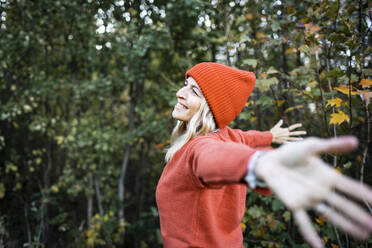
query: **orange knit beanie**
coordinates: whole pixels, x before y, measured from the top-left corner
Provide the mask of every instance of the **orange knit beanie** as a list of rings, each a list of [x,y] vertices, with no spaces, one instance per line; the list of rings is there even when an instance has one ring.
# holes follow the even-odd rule
[[[196,65],[187,71],[185,75],[186,78],[191,77],[195,79],[202,91],[213,114],[219,128],[223,128],[227,125],[239,115],[243,108],[247,100],[254,88],[255,81],[256,79],[254,73],[237,69],[216,63],[206,62]]]

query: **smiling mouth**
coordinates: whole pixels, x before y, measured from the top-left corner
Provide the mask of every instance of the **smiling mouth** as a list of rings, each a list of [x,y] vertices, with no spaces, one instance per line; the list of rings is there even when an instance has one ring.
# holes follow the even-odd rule
[[[189,108],[185,105],[179,102],[176,104],[176,107],[179,109],[187,109]]]

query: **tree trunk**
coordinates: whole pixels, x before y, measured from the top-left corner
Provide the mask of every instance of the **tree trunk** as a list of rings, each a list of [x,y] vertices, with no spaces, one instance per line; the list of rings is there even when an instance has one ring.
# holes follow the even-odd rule
[[[87,211],[87,219],[88,227],[89,229],[91,225],[91,221],[93,213],[93,194],[90,192],[88,192],[88,196]],[[89,174],[89,179],[88,177],[89,183],[89,190],[92,189],[93,189],[93,181],[92,176],[93,175]]]
[[[119,195],[119,220],[121,224],[125,224],[125,208],[124,204],[125,196],[125,177],[127,169],[129,162],[129,156],[131,151],[131,147],[130,143],[126,143],[125,146],[125,154],[123,158],[119,181],[119,187],[118,191]],[[135,114],[135,110],[137,94],[136,90],[134,90],[134,84],[132,83],[130,87],[130,95],[129,118],[129,133],[133,133],[134,129]],[[123,246],[125,242],[124,239],[124,233],[121,233],[120,238],[119,244]]]
[[[100,216],[103,216],[104,214],[104,212],[102,204],[100,190],[99,181],[96,177],[94,181],[95,187],[96,195]]]

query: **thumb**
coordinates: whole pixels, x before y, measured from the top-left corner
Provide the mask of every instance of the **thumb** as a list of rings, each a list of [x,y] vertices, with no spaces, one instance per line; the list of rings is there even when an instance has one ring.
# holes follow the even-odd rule
[[[283,123],[283,121],[281,118],[276,125],[275,124],[274,128],[280,127]]]

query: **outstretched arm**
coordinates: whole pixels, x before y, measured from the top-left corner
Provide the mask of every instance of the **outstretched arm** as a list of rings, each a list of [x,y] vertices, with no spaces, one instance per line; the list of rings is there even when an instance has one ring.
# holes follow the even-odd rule
[[[319,155],[323,153],[344,153],[354,149],[358,143],[356,137],[346,136],[345,137],[329,139],[307,138],[299,142],[286,144],[275,150],[264,153],[257,161],[255,172],[257,177],[265,182],[276,194],[281,200],[292,212],[302,234],[307,241],[314,247],[324,247],[323,243],[312,226],[306,211],[312,209],[323,215],[330,221],[341,228],[360,239],[364,239],[368,237],[372,231],[372,216],[364,210],[356,203],[338,193],[341,192],[344,194],[363,201],[372,202],[372,190],[368,187],[337,172],[320,159]]]
[[[297,137],[300,135],[306,135],[306,131],[292,131],[302,126],[302,124],[301,123],[297,123],[292,125],[287,128],[282,128],[283,120],[280,120],[274,127],[270,129],[271,134],[272,132],[273,138],[272,143],[282,144],[285,143],[292,141],[298,141],[304,139],[301,137]]]

